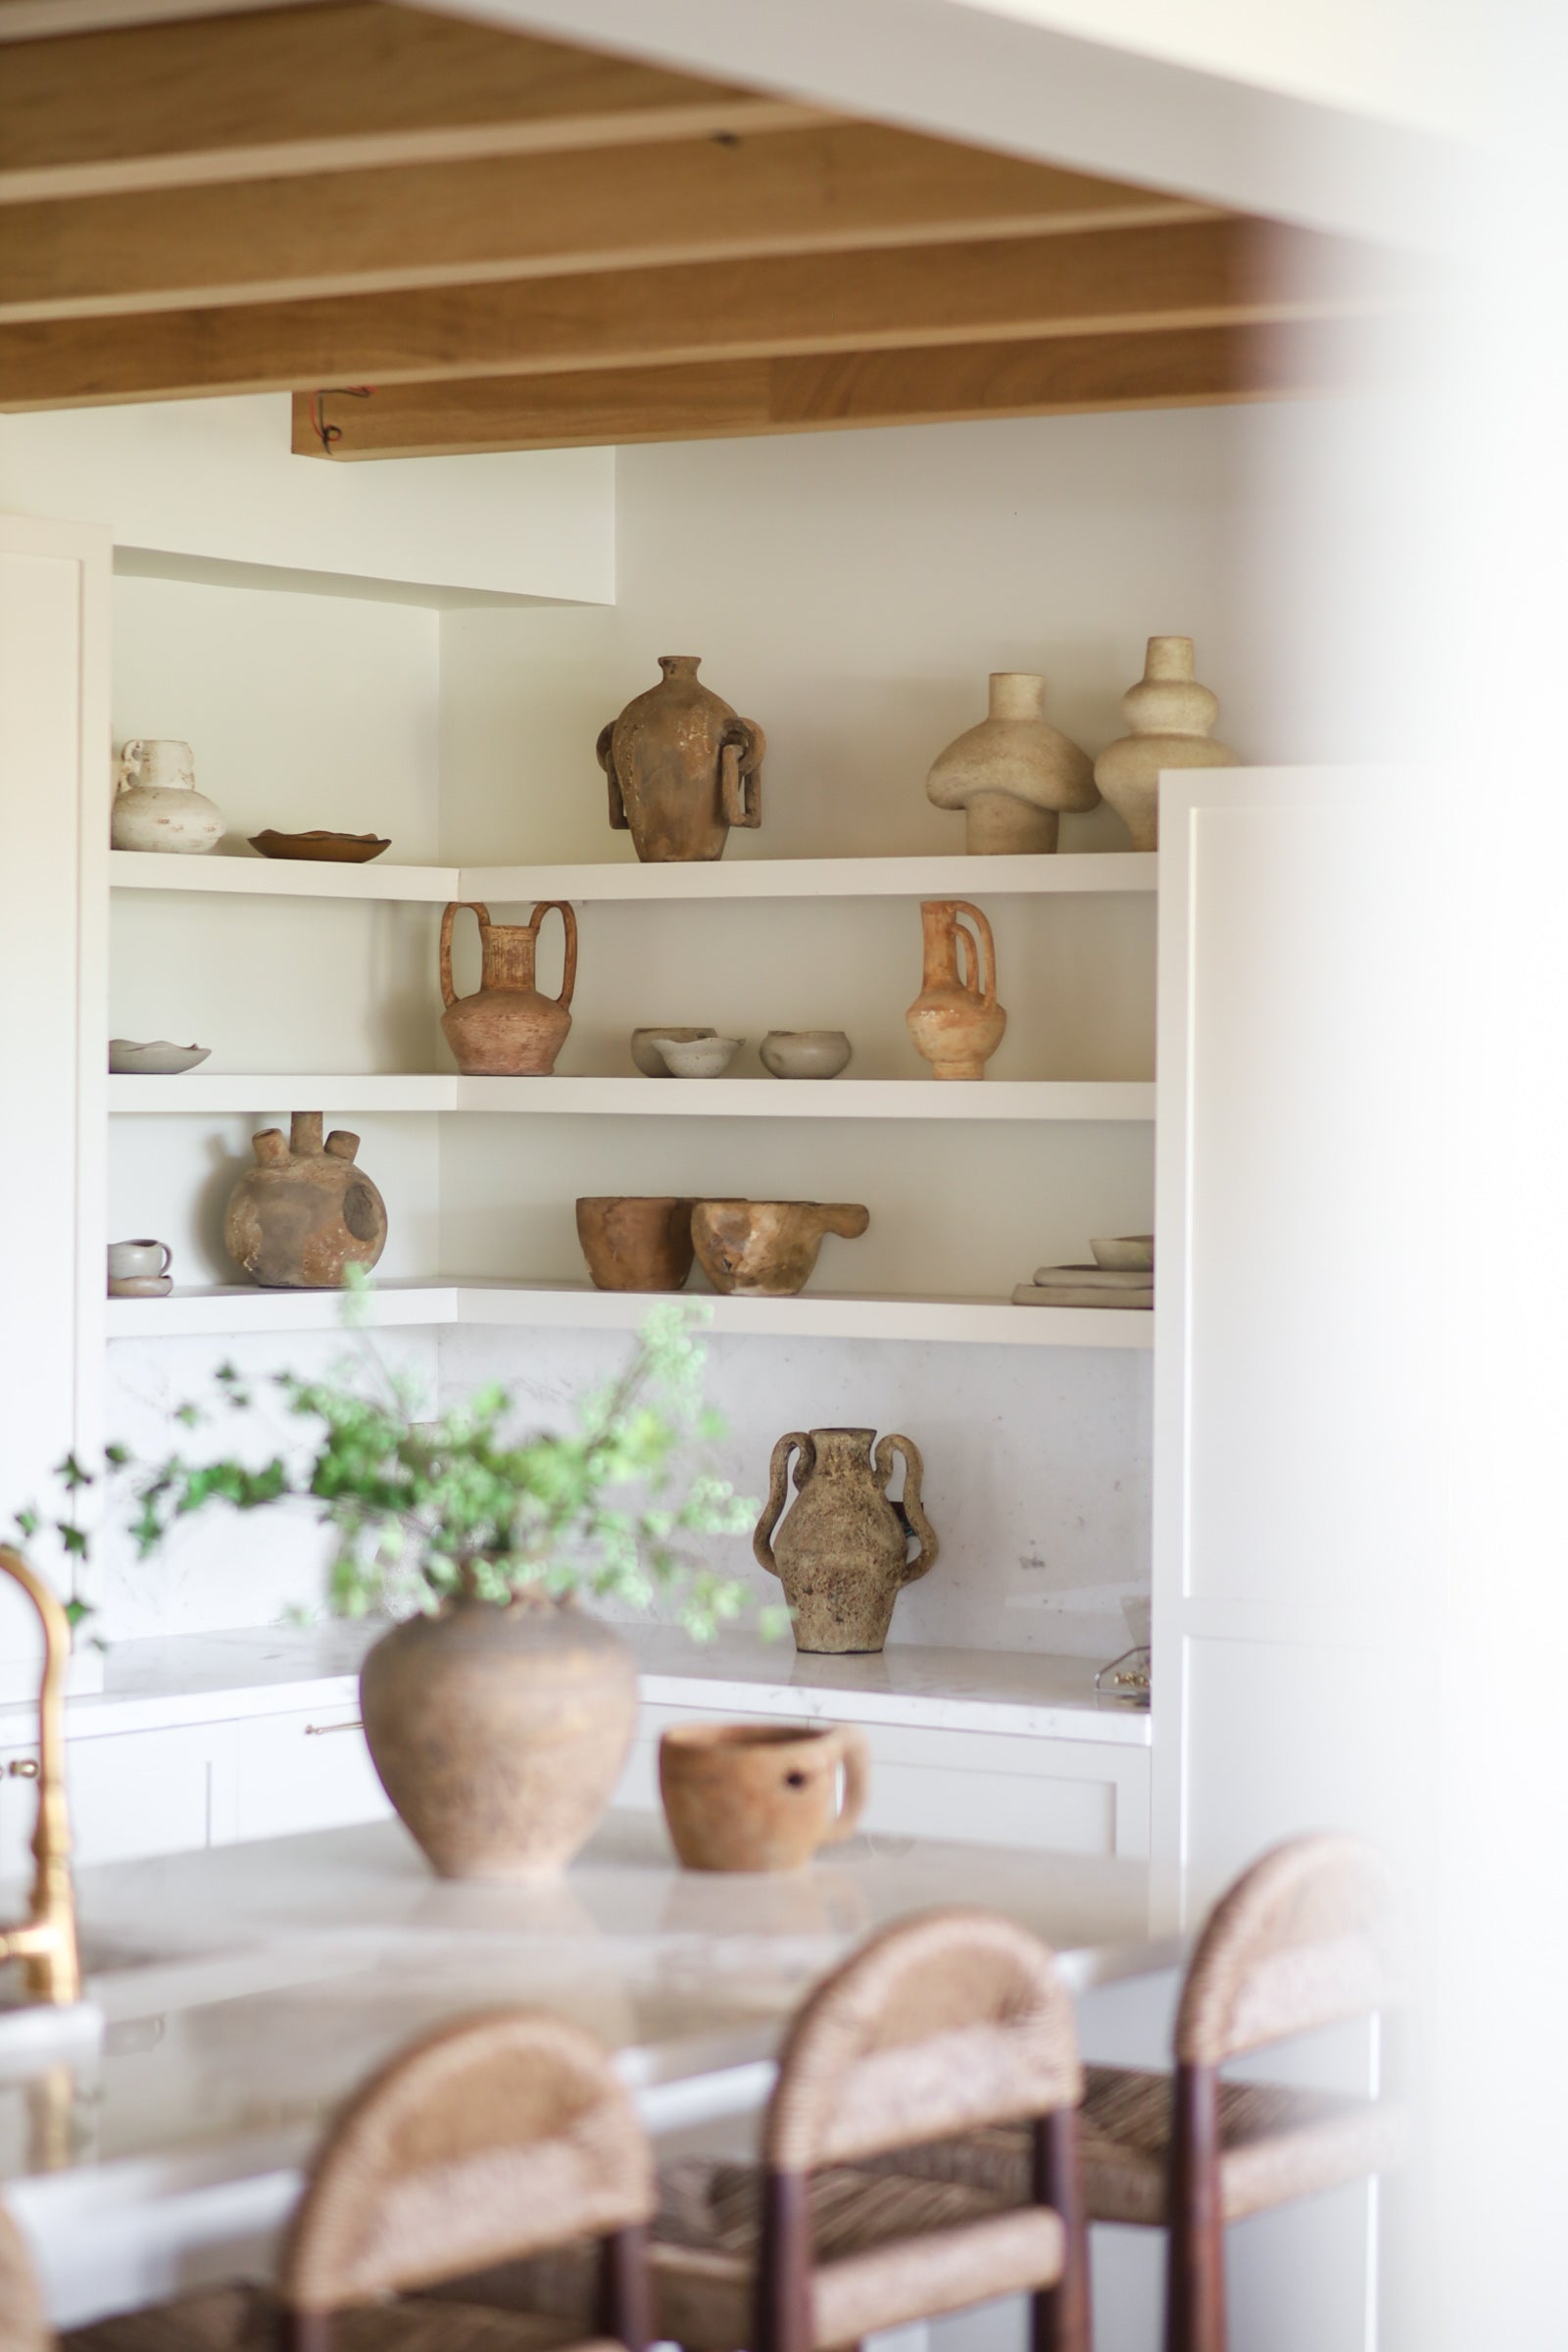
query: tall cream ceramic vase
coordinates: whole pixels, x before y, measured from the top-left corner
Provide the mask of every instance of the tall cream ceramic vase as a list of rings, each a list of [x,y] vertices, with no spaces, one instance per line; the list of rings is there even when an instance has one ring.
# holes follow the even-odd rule
[[[1085,811],[1099,801],[1090,759],[1073,741],[1044,721],[1044,679],[1035,673],[999,672],[991,674],[989,716],[951,743],[932,765],[927,780],[927,796],[938,807],[965,810],[967,851],[971,856],[1055,852],[1061,811]]]
[[[1093,771],[1102,796],[1127,823],[1134,850],[1152,850],[1158,847],[1158,776],[1165,769],[1236,765],[1238,755],[1208,735],[1220,710],[1216,696],[1195,679],[1193,639],[1167,635],[1148,640],[1145,676],[1122,697],[1121,709],[1132,732],[1102,752]]]

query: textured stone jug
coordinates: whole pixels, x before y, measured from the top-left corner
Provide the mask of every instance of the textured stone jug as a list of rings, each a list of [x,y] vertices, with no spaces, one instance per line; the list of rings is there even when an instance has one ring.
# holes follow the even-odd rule
[[[793,1613],[797,1649],[809,1653],[874,1653],[883,1649],[897,1596],[906,1585],[923,1576],[937,1559],[939,1544],[921,1505],[922,1459],[916,1446],[903,1435],[884,1435],[873,1447],[874,1430],[831,1428],[784,1435],[773,1448],[768,1502],[754,1534],[754,1555],[766,1570],[779,1577]],[[904,1455],[905,1485],[901,1502],[886,1495],[896,1453]],[[794,1473],[796,1497],[781,1526],[792,1451],[798,1455]],[[907,1557],[911,1538],[919,1544],[914,1558]]]
[[[937,807],[965,810],[967,852],[972,855],[1054,853],[1057,847],[1060,811],[1085,811],[1099,801],[1091,760],[1076,743],[1044,720],[1044,678],[1034,673],[991,673],[989,717],[956,738],[939,756],[927,775],[927,796]]]
[[[571,1605],[520,1597],[506,1606],[475,1598],[452,1601],[433,1616],[416,1615],[394,1626],[368,1653],[361,1672],[362,1720],[372,1762],[393,1806],[438,1874],[447,1879],[519,1881],[555,1873],[577,1853],[610,1801],[631,1744],[637,1714],[637,1671],[631,1652],[612,1629]]]
[[[348,1131],[334,1131],[322,1145],[322,1113],[295,1111],[287,1141],[277,1128],[260,1132],[252,1140],[257,1163],[235,1186],[226,1208],[224,1239],[231,1257],[262,1287],[314,1288],[342,1287],[348,1265],[373,1268],[384,1248],[388,1226],[385,1207],[376,1186],[354,1164],[360,1139]]]
[[[923,951],[923,987],[905,1016],[914,1044],[937,1079],[980,1080],[1005,1030],[1007,1014],[998,1002],[994,940],[984,912],[966,901],[922,902]]]
[[[577,939],[574,912],[566,903],[548,902],[535,905],[530,922],[523,927],[492,924],[487,906],[477,903],[451,904],[445,908],[440,933],[440,981],[445,1007],[440,1024],[462,1071],[468,1074],[549,1075],[571,1025],[569,1008],[575,981]],[[481,989],[459,1000],[452,979],[452,942],[455,917],[465,904],[476,914],[482,953]],[[553,908],[562,915],[565,938],[564,976],[560,998],[551,999],[535,987],[536,949],[543,916]]]
[[[216,804],[195,789],[193,754],[188,744],[172,739],[132,739],[122,745],[117,766],[115,795],[111,815],[111,846],[118,850],[194,855],[210,853],[223,837],[227,822]]]
[[[1102,796],[1127,824],[1134,850],[1152,850],[1158,847],[1158,778],[1161,770],[1237,764],[1238,755],[1208,735],[1220,710],[1217,698],[1195,678],[1193,639],[1168,635],[1148,640],[1145,676],[1123,696],[1121,708],[1132,733],[1108,746],[1096,762],[1095,776]]]
[[[660,656],[662,682],[630,702],[598,738],[597,755],[608,780],[610,823],[613,829],[630,829],[638,859],[647,862],[713,860],[722,857],[730,825],[757,828],[761,822],[760,772],[765,750],[764,732],[698,681],[699,656]]]

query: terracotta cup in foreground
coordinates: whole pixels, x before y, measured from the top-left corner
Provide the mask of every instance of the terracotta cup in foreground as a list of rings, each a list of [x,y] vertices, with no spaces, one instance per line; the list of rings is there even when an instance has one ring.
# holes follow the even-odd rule
[[[664,1732],[660,1748],[661,1792],[672,1841],[682,1865],[695,1870],[761,1872],[794,1869],[809,1861],[819,1847],[848,1837],[860,1819],[868,1793],[868,1751],[859,1731],[845,1725],[823,1727],[690,1724]]]

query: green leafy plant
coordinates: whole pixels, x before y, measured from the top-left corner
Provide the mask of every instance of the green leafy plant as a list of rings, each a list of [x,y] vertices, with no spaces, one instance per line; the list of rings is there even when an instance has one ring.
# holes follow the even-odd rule
[[[759,1506],[705,1470],[680,1475],[688,1448],[723,1435],[723,1423],[703,1404],[704,1348],[691,1330],[697,1309],[672,1303],[653,1309],[621,1375],[580,1400],[571,1430],[515,1436],[516,1402],[505,1387],[492,1384],[433,1419],[422,1417],[416,1386],[385,1365],[367,1340],[355,1361],[316,1380],[285,1371],[254,1385],[226,1363],[219,1369],[220,1410],[247,1418],[259,1411],[258,1385],[311,1433],[308,1444],[280,1446],[259,1465],[228,1451],[198,1460],[177,1449],[156,1463],[131,1463],[122,1448],[111,1449],[112,1466],[128,1474],[131,1534],[139,1558],[154,1555],[179,1523],[220,1502],[243,1512],[302,1502],[334,1534],[327,1596],[338,1614],[433,1612],[450,1598],[560,1600],[578,1594],[644,1605],[662,1595],[691,1636],[704,1641],[749,1605],[748,1588],[708,1564],[692,1539],[746,1534]],[[188,1403],[173,1418],[193,1432],[213,1417]],[[788,1623],[785,1610],[759,1611],[765,1633]]]

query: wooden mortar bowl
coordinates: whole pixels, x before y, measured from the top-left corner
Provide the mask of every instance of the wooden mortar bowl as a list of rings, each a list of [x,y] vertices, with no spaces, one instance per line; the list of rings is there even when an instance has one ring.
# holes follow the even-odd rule
[[[594,1287],[603,1291],[660,1293],[680,1291],[686,1283],[693,1263],[692,1200],[674,1197],[580,1197],[575,1204],[577,1234]]]
[[[827,1204],[806,1201],[760,1201],[726,1199],[696,1201],[692,1213],[692,1236],[699,1262],[718,1293],[744,1297],[783,1297],[798,1294],[812,1274],[823,1237],[830,1233],[849,1240],[864,1235],[869,1223],[868,1209],[862,1204]]]

